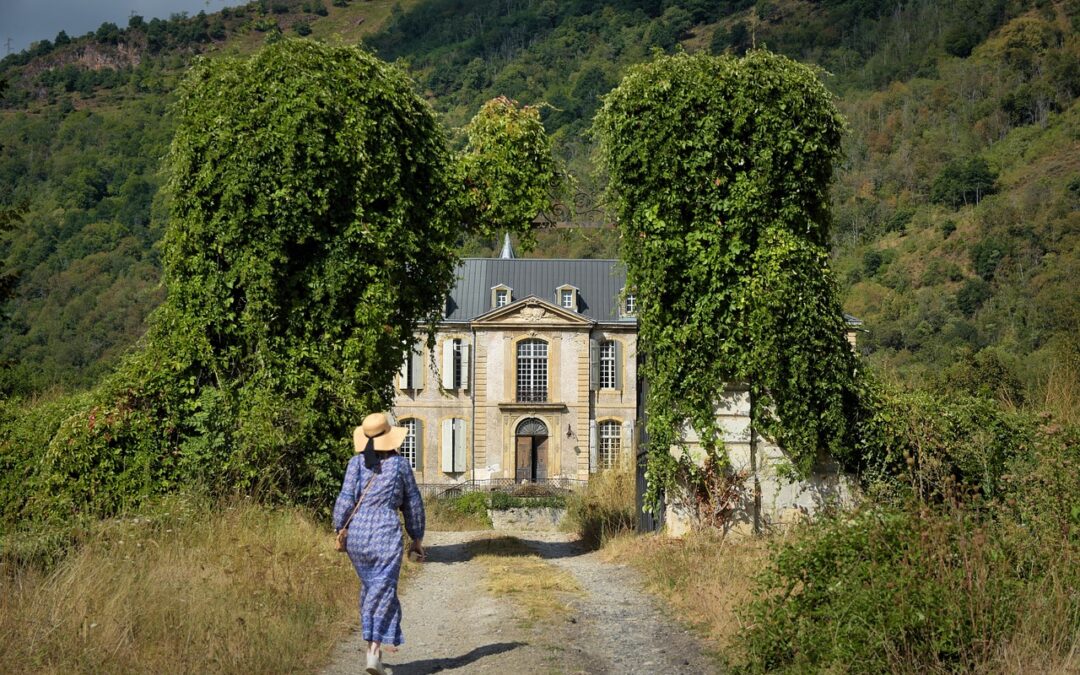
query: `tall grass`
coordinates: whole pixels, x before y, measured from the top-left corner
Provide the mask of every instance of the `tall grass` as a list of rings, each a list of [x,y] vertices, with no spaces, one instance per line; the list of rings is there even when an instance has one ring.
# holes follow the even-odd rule
[[[632,532],[636,529],[637,518],[635,498],[635,481],[632,466],[623,465],[593,475],[584,490],[569,497],[567,501],[567,525],[576,530],[588,546],[599,547],[610,538]]]
[[[81,536],[80,546],[48,571],[8,559],[0,576],[0,664],[5,672],[70,672],[269,673],[313,671],[356,621],[357,580],[346,557],[332,550],[330,533],[299,509],[263,506],[246,500],[219,507],[191,497],[171,497],[128,517],[99,522]]]

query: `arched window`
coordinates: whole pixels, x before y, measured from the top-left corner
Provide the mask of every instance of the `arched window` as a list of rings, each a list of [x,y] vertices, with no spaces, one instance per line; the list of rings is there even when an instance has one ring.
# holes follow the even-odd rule
[[[547,402],[547,374],[548,346],[545,341],[538,339],[526,339],[517,344],[517,401],[522,402]]]
[[[420,450],[422,435],[420,422],[416,419],[405,419],[399,423],[409,431],[400,449],[400,454],[409,461],[410,466],[414,469],[417,468],[420,457]]]
[[[620,424],[616,421],[604,421],[599,423],[598,427],[599,433],[599,469],[610,469],[617,465],[620,452],[621,439],[620,438]]]
[[[548,436],[548,430],[546,425],[541,420],[534,418],[529,418],[521,422],[516,429],[515,436]]]

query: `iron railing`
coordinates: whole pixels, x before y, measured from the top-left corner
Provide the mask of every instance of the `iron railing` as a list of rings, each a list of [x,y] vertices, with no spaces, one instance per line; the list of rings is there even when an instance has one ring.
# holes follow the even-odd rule
[[[566,494],[583,489],[588,484],[587,480],[564,477],[556,477],[542,480],[517,482],[511,478],[501,478],[463,481],[459,483],[422,483],[417,485],[424,498],[435,498],[454,497],[475,492],[489,493],[494,492],[501,492],[515,496],[541,496],[559,494]]]
[[[548,399],[546,387],[519,387],[517,391],[517,402],[522,403],[545,403]]]

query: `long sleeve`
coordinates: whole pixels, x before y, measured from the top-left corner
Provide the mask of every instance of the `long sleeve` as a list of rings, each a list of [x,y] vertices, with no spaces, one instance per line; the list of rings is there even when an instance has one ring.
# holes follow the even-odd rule
[[[401,509],[404,516],[404,523],[406,531],[412,540],[422,540],[425,533],[426,519],[423,501],[412,470],[407,461],[399,462],[404,481],[404,492]]]
[[[359,454],[349,460],[341,491],[336,499],[333,515],[333,526],[335,531],[341,529],[355,505],[357,494],[357,488],[360,477],[360,468],[362,464],[362,458]]]

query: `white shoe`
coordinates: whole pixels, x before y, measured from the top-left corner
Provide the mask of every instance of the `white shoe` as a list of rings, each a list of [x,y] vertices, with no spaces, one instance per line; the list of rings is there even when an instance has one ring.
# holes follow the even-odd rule
[[[385,675],[385,671],[382,663],[380,654],[374,654],[367,650],[366,655],[366,673],[369,675]]]

